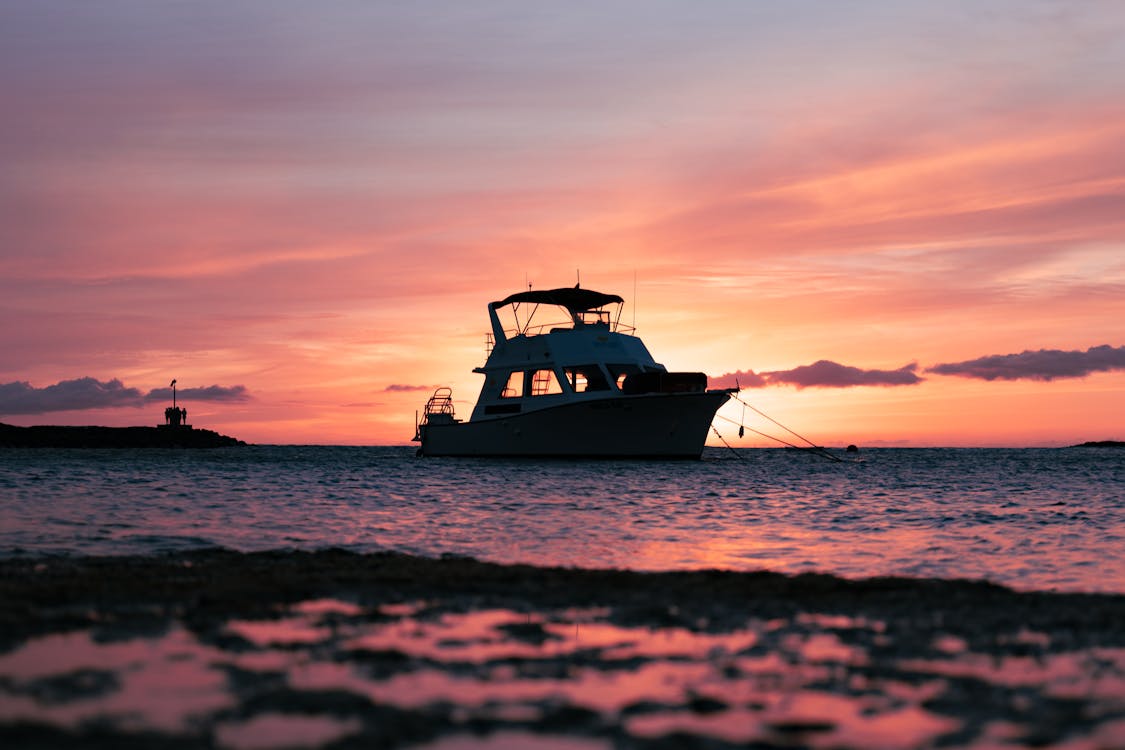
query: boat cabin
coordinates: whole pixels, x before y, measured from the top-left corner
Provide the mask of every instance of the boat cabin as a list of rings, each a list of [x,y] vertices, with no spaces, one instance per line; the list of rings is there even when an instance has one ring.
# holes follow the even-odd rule
[[[578,400],[597,399],[660,390],[668,376],[666,368],[654,360],[641,340],[632,334],[633,328],[620,324],[622,297],[576,288],[520,292],[488,306],[492,329],[487,341],[488,357],[484,365],[473,370],[486,376],[472,418],[474,422],[537,410]],[[505,329],[498,314],[501,309],[510,315],[515,324]],[[693,381],[689,390],[706,390],[706,378]],[[618,307],[611,315],[610,304]]]

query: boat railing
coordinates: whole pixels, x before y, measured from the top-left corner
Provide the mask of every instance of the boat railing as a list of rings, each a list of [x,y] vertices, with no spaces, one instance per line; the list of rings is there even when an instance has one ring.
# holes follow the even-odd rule
[[[424,437],[424,429],[431,425],[450,425],[459,422],[455,417],[451,388],[447,387],[438,387],[426,404],[420,419],[416,411],[416,429],[413,441],[422,441]]]
[[[520,335],[529,337],[548,334],[556,330],[573,330],[575,326],[571,320],[561,320],[557,322],[525,326],[521,328],[504,329],[505,338],[511,338]],[[635,334],[635,327],[615,321],[600,322],[612,332],[630,335]],[[486,333],[485,350],[486,356],[490,355],[495,346],[495,335],[491,332]],[[592,328],[600,323],[586,323],[588,327]]]
[[[434,393],[427,402],[423,414],[423,420],[426,421],[430,417],[434,415],[445,415],[454,416],[454,408],[451,391],[450,387],[439,387]]]

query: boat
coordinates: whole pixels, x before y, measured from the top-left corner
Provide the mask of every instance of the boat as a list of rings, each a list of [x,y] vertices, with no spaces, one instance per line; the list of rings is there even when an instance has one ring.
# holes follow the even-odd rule
[[[487,305],[492,330],[486,336],[486,362],[473,370],[485,379],[469,420],[458,419],[450,387],[437,387],[415,422],[419,456],[700,458],[715,413],[738,389],[707,389],[707,376],[701,372],[671,372],[655,361],[632,327],[622,324],[623,297],[577,287],[522,291]],[[515,325],[507,328],[501,323],[501,310]]]

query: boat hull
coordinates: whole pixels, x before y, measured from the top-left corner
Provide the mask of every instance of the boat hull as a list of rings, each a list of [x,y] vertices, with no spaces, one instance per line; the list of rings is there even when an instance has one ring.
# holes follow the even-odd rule
[[[731,397],[725,390],[693,393],[659,393],[584,400],[496,419],[442,424],[423,424],[419,430],[421,442],[420,455],[433,456],[660,458],[700,458],[714,414]]]

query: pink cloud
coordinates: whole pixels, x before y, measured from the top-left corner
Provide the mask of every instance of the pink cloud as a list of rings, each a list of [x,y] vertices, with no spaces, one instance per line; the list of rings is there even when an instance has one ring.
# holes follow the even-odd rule
[[[894,370],[864,369],[844,365],[828,360],[820,360],[810,365],[799,366],[789,370],[769,371],[756,374],[752,371],[742,371],[718,376],[709,380],[710,388],[736,387],[757,388],[773,385],[794,385],[799,389],[809,387],[844,388],[860,386],[889,386],[916,385],[924,380],[915,373],[918,367],[915,362]]]
[[[935,365],[926,371],[933,373],[988,380],[1017,380],[1022,379],[1046,381],[1069,378],[1081,378],[1094,373],[1125,370],[1125,346],[1115,347],[1103,345],[1089,348],[1085,351],[1040,350],[1034,351],[1027,350],[1018,354],[991,355],[960,362]]]
[[[725,388],[759,388],[768,385],[768,380],[764,374],[756,373],[752,370],[739,370],[734,372],[708,378],[708,387],[716,389]]]

